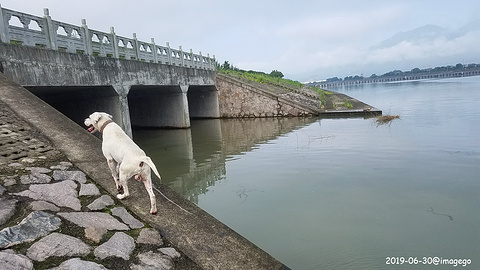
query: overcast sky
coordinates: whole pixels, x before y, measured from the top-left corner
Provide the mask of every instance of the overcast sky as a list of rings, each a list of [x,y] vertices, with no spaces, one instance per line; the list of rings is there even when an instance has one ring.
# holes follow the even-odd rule
[[[226,61],[241,69],[269,72],[275,69],[282,71],[287,78],[302,81],[320,80],[335,76],[342,78],[349,75],[360,75],[369,76],[373,73],[380,75],[394,69],[409,70],[416,67],[423,68],[460,63],[480,63],[480,0],[441,1],[437,0],[370,0],[366,1],[348,0],[325,1],[319,0],[304,1],[278,0],[160,0],[156,1],[136,0],[0,0],[2,7],[36,15],[43,16],[43,8],[49,8],[52,19],[78,25],[86,18],[89,28],[106,32],[114,25],[117,35],[131,37],[135,31],[139,40],[148,41],[153,37],[156,43],[162,45],[169,41],[171,47],[176,48],[181,45],[185,51],[214,55],[220,63]],[[384,41],[402,32],[407,32],[426,25],[440,26],[443,32],[417,39]]]

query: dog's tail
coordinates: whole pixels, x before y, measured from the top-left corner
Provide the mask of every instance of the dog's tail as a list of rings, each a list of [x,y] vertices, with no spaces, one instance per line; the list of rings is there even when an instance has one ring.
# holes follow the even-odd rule
[[[150,157],[146,156],[144,157],[142,157],[141,161],[147,164],[153,171],[158,178],[161,179],[161,177],[155,165],[151,159]]]

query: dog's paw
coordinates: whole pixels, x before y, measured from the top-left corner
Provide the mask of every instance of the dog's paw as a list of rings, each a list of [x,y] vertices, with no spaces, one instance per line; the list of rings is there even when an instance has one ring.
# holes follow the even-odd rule
[[[157,210],[156,209],[154,210],[150,210],[150,214],[155,215],[157,214]]]
[[[117,190],[119,193],[123,193],[123,186],[117,186]]]
[[[126,196],[123,194],[118,194],[117,196],[118,200],[119,198],[120,200],[125,198]]]

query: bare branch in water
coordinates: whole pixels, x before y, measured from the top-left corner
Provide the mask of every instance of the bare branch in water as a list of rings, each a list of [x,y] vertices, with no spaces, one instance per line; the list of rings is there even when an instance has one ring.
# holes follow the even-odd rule
[[[394,119],[398,119],[401,117],[398,115],[383,115],[378,117],[377,116],[376,123],[377,121],[377,126],[381,125],[390,124]]]

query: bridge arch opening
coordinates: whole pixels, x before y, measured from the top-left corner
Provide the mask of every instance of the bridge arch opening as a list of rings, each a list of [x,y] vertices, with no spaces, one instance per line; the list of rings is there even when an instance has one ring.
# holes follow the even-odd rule
[[[186,95],[182,90],[180,86],[170,86],[148,85],[137,85],[131,87],[127,96],[130,115],[130,119],[132,127],[154,127],[177,128],[185,128],[190,126],[187,104]]]
[[[214,85],[207,85],[205,86],[189,86],[187,95],[188,101],[188,106],[190,118],[219,118],[220,116],[219,110],[218,91]]]
[[[112,86],[25,86],[25,88],[78,124],[84,127],[84,119],[86,118],[92,113],[96,111],[101,111],[106,112],[112,115],[117,122],[121,118],[121,109],[119,96]]]

